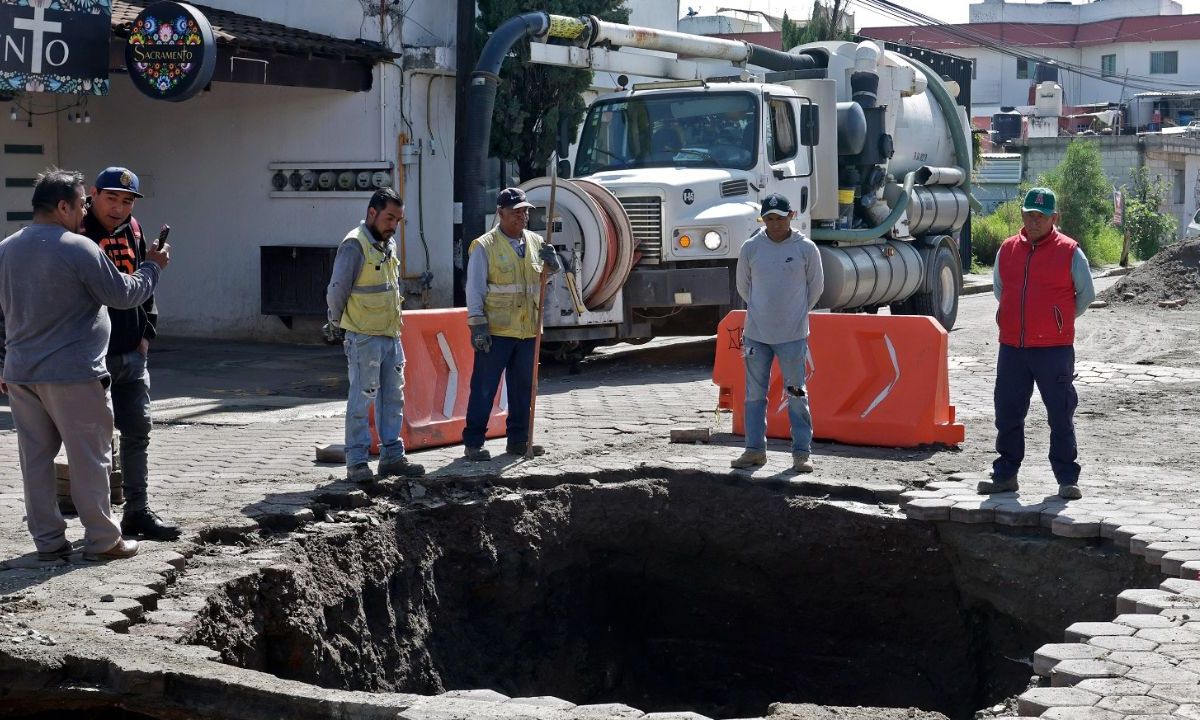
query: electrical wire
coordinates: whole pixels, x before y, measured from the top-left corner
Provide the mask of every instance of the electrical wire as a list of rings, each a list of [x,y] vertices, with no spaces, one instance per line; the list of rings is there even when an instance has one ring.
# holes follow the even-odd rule
[[[1166,87],[1196,89],[1196,84],[1155,77],[1129,74],[1120,76],[1102,74],[1100,70],[1024,50],[992,35],[960,25],[945,22],[887,0],[853,0],[858,4],[879,13],[916,26],[935,29],[947,36],[951,40],[958,40],[964,48],[977,47],[992,50],[1006,56],[1058,67],[1063,70],[1111,84],[1146,90],[1160,90]]]

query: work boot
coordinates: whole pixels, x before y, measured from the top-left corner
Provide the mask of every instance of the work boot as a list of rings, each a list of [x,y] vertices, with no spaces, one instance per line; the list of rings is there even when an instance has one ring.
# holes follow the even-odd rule
[[[347,468],[347,480],[357,483],[366,483],[374,480],[374,476],[368,463],[365,462],[352,465]]]
[[[990,480],[980,481],[977,486],[977,494],[991,494],[1005,492],[1018,491],[1018,481],[1016,477],[1001,479],[997,479],[994,473],[989,473]]]
[[[793,453],[793,464],[792,468],[795,473],[810,473],[814,472],[814,467],[809,454],[805,453]]]
[[[425,469],[422,465],[410,462],[406,456],[402,456],[394,460],[380,461],[378,468],[378,475],[381,479],[389,477],[421,477],[425,475]]]
[[[124,512],[120,525],[122,534],[128,536],[139,536],[147,539],[165,541],[178,539],[182,533],[179,526],[164,522],[156,513],[148,509],[140,512]]]
[[[55,550],[47,551],[37,551],[37,559],[42,562],[47,562],[67,559],[72,552],[72,546],[69,541],[64,540],[63,544]]]
[[[116,545],[106,551],[98,553],[84,552],[83,555],[84,560],[89,561],[98,562],[116,559],[130,558],[137,554],[139,547],[139,543],[135,540],[127,540],[123,539],[118,541]]]
[[[765,450],[756,450],[746,449],[739,457],[731,461],[731,467],[737,469],[744,469],[758,467],[766,464],[767,458]]]
[[[1082,494],[1080,488],[1075,484],[1060,484],[1058,490],[1058,496],[1063,499],[1069,500],[1082,499]]]
[[[478,462],[491,460],[490,452],[486,449],[482,447],[468,447],[470,446],[464,448],[464,457],[469,461]]]
[[[526,456],[527,444],[507,444],[505,454],[511,455]],[[532,447],[533,450],[532,455],[536,457],[545,455],[545,447],[535,444]]]

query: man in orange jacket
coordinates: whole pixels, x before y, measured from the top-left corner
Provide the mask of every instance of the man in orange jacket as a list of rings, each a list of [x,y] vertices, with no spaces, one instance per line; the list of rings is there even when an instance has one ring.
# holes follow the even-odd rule
[[[1088,308],[1095,295],[1087,259],[1076,241],[1057,230],[1056,196],[1049,188],[1034,188],[1028,192],[1022,208],[1023,230],[1001,244],[993,269],[994,293],[1000,302],[997,318],[1000,344],[994,395],[997,458],[994,462],[990,480],[979,483],[978,492],[984,494],[1018,490],[1017,476],[1025,452],[1024,423],[1035,383],[1046,407],[1050,431],[1049,461],[1059,486],[1058,495],[1065,499],[1080,499],[1076,440],[1073,419],[1078,397],[1074,388],[1074,320]]]

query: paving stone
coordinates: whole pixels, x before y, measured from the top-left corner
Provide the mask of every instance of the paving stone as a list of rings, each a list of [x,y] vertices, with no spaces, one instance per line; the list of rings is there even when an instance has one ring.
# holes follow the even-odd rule
[[[1094,660],[1103,657],[1106,653],[1105,649],[1095,647],[1082,643],[1060,643],[1043,645],[1034,653],[1033,672],[1038,675],[1049,677],[1053,668],[1062,661],[1075,659]]]
[[[1108,696],[1099,701],[1095,707],[1102,709],[1115,711],[1127,715],[1133,715],[1138,716],[1142,715],[1159,714],[1168,715],[1178,707],[1176,704],[1142,695],[1127,695],[1125,696]]]
[[[485,702],[501,702],[509,700],[509,696],[500,693],[490,689],[473,689],[471,690],[454,690],[443,693],[437,697],[452,698]]]
[[[1183,628],[1150,628],[1139,630],[1134,636],[1148,639],[1163,644],[1200,643],[1200,634],[1188,630]]]
[[[1200,720],[1200,705],[1192,704],[1185,704],[1178,707],[1174,713],[1164,720],[1176,720],[1179,718],[1184,718],[1190,720]],[[1141,717],[1137,717],[1136,720],[1160,720],[1157,716],[1149,718]]]
[[[1122,526],[1115,530],[1112,535],[1113,543],[1120,547],[1128,548],[1131,538],[1135,536],[1161,533],[1163,529],[1159,527],[1151,525],[1131,525],[1129,526]]]
[[[561,710],[570,710],[576,707],[576,704],[566,700],[552,696],[536,696],[532,697],[522,697],[509,699],[508,703],[517,704],[531,705]]]
[[[933,521],[944,521],[949,520],[950,510],[954,503],[943,499],[919,499],[909,503],[904,507],[904,511],[908,517],[914,520]]]
[[[1055,666],[1051,674],[1052,685],[1056,687],[1074,686],[1085,680],[1099,678],[1117,678],[1123,676],[1130,670],[1129,666],[1105,660],[1081,659],[1063,660]]]
[[[1033,527],[1040,526],[1042,511],[1046,508],[1039,504],[1026,505],[1014,504],[1003,504],[996,507],[994,513],[994,520],[996,524],[1014,527]]]
[[[1185,644],[1180,645],[1167,645],[1162,647],[1157,654],[1179,661],[1194,659],[1200,659],[1200,644],[1193,645]]]
[[[1184,563],[1191,561],[1200,561],[1200,549],[1195,550],[1179,550],[1167,552],[1160,560],[1160,569],[1164,574],[1181,577]]]
[[[1111,651],[1153,651],[1158,647],[1158,643],[1141,638],[1121,636],[1100,636],[1089,639],[1088,644]]]
[[[1169,592],[1193,598],[1200,598],[1200,581],[1177,578],[1168,578],[1159,585],[1160,589]]]
[[[1195,684],[1200,685],[1200,674],[1181,669],[1177,667],[1142,667],[1133,669],[1126,673],[1125,678],[1131,680],[1147,683],[1153,686],[1168,684]]]
[[[1101,697],[1097,694],[1074,688],[1055,688],[1035,688],[1027,691],[1018,697],[1018,712],[1022,715],[1041,716],[1050,709],[1056,707],[1090,707],[1096,704]]]
[[[993,522],[995,517],[995,503],[989,499],[977,500],[956,502],[950,509],[949,514],[950,521],[967,524],[980,524]]]
[[[1168,666],[1174,665],[1175,660],[1161,652],[1149,651],[1115,651],[1107,654],[1106,659],[1133,667]]]
[[[127,631],[132,623],[129,617],[118,611],[102,609],[92,609],[88,609],[65,613],[55,620],[59,623],[107,628],[116,632],[122,633]]]
[[[1165,683],[1163,684],[1154,684],[1148,694],[1149,696],[1181,705],[1200,703],[1200,685],[1194,683],[1172,684]]]
[[[1085,642],[1090,638],[1100,636],[1132,636],[1137,630],[1126,625],[1110,622],[1077,622],[1067,627],[1063,635],[1068,642]]]
[[[1100,527],[1100,519],[1094,516],[1084,515],[1066,515],[1061,513],[1052,519],[1050,530],[1053,534],[1060,537],[1077,538],[1086,538],[1099,537]]]
[[[1138,629],[1153,628],[1160,628],[1177,627],[1178,623],[1170,618],[1160,615],[1128,613],[1119,615],[1113,619],[1114,623],[1125,625]]]
[[[1116,609],[1118,614],[1129,613],[1138,613],[1147,612],[1138,609],[1138,602],[1144,599],[1152,597],[1159,598],[1170,596],[1170,593],[1157,589],[1145,588],[1134,588],[1125,590],[1119,593],[1116,599]]]
[[[650,713],[643,716],[644,720],[713,720],[707,716],[702,715],[692,712],[662,712],[658,713]]]
[[[1188,560],[1181,565],[1178,573],[1179,577],[1186,579],[1200,579],[1200,560]]]
[[[1141,556],[1145,556],[1148,545],[1164,542],[1180,542],[1183,537],[1177,534],[1163,531],[1163,532],[1141,534],[1131,537],[1129,542],[1128,549],[1131,554]]]
[[[1091,707],[1056,707],[1048,710],[1040,716],[1045,720],[1123,720],[1124,715],[1118,712]]]
[[[1124,678],[1095,678],[1082,681],[1075,687],[1104,696],[1145,695],[1151,687],[1149,684]]]
[[[1152,543],[1145,548],[1143,554],[1147,561],[1155,565],[1160,565],[1163,557],[1169,552],[1176,551],[1196,551],[1198,547],[1195,542],[1179,541],[1169,541],[1167,542],[1158,542]]]
[[[641,711],[624,704],[614,703],[607,704],[579,705],[570,712],[570,717],[576,720],[614,720],[618,718],[642,718],[645,714]]]

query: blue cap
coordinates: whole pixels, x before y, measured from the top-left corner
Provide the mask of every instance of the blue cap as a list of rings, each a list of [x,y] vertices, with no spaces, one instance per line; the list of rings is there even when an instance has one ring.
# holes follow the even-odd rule
[[[98,175],[95,182],[95,188],[99,191],[109,190],[129,193],[138,198],[144,197],[139,191],[139,180],[136,174],[124,167],[108,167]]]

